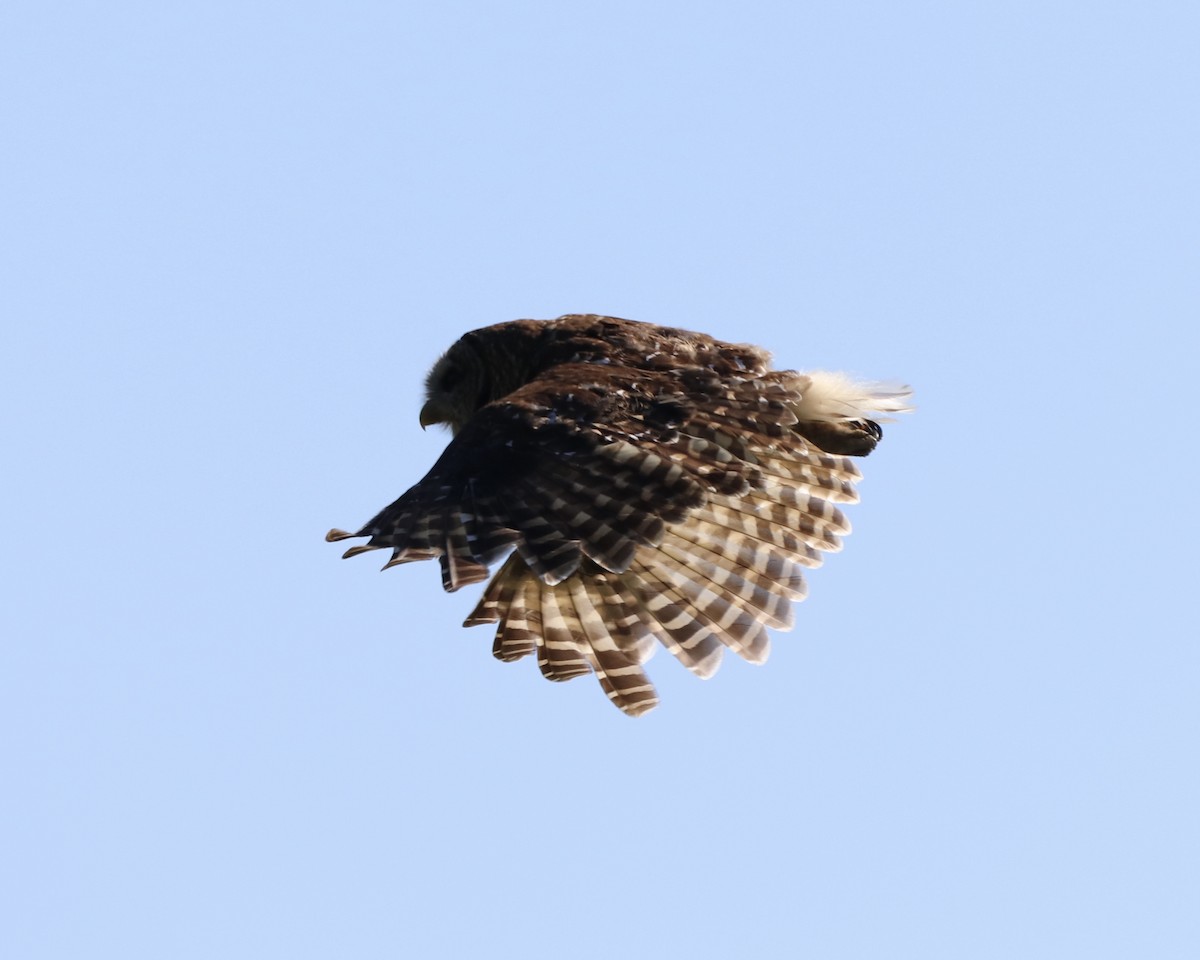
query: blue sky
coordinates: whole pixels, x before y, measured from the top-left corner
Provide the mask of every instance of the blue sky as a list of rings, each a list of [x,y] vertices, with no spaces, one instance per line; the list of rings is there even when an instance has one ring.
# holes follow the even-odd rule
[[[1196,6],[1183,3],[13,3],[0,12],[0,237],[6,526],[0,682],[0,954],[24,958],[447,956],[946,958],[1200,956],[1200,661],[1194,608],[1197,518],[1189,404],[1200,316]],[[913,383],[919,404],[869,461],[847,548],[810,577],[811,596],[762,669],[734,661],[702,684],[662,653],[650,665],[664,705],[636,722],[619,715],[590,680],[548,685],[531,665],[494,662],[487,629],[461,630],[478,588],[444,595],[433,563],[377,573],[373,558],[343,562],[323,532],[359,524],[426,472],[447,437],[417,428],[422,374],[459,334],[489,322],[601,311],[766,345],[782,367],[832,368]]]

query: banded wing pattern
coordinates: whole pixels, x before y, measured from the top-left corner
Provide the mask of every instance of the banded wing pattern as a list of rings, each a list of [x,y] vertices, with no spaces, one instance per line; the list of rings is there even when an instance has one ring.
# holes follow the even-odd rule
[[[792,603],[805,596],[804,569],[818,566],[823,552],[837,551],[850,526],[837,505],[855,502],[859,470],[847,456],[824,451],[809,436],[843,436],[870,451],[879,429],[841,414],[827,418],[841,433],[824,433],[802,418],[816,409],[810,394],[821,393],[820,376],[751,369],[730,377],[701,366],[659,371],[587,368],[557,371],[562,381],[544,377],[479,412],[457,435],[425,478],[356,533],[333,530],[327,538],[369,537],[345,556],[382,548],[393,550],[386,566],[438,557],[446,591],[484,580],[491,565],[511,551],[465,624],[496,623],[493,654],[506,662],[535,654],[543,676],[559,682],[592,672],[614,704],[629,715],[641,715],[659,702],[643,666],[659,644],[702,679],[715,673],[726,647],[753,664],[765,661],[769,650],[768,630],[792,627]],[[904,409],[900,400],[876,394],[873,407],[884,411]]]

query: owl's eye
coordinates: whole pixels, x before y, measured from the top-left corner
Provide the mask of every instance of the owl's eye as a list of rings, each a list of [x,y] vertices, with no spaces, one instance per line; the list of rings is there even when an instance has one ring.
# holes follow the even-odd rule
[[[461,381],[462,377],[462,371],[456,366],[450,365],[446,369],[439,378],[438,383],[438,388],[440,392],[447,393],[452,392]]]

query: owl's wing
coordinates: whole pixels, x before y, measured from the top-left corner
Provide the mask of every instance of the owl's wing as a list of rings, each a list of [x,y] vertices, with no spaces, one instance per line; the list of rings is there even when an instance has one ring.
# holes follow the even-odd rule
[[[804,436],[798,416],[810,378],[787,373],[729,379],[698,369],[657,375],[591,366],[584,371],[563,369],[482,410],[457,434],[426,477],[354,534],[331,530],[329,540],[365,535],[368,543],[348,549],[346,557],[383,547],[393,550],[389,565],[438,557],[447,591],[488,578],[488,567],[513,546],[517,549],[489,585],[466,625],[498,621],[494,655],[509,661],[536,651],[543,674],[558,681],[593,671],[614,703],[635,716],[656,705],[657,698],[641,667],[659,641],[699,677],[711,676],[726,645],[754,663],[766,659],[767,629],[791,626],[791,602],[805,593],[801,569],[819,564],[820,551],[836,550],[849,526],[834,503],[854,501],[858,470],[848,458],[826,453]]]
[[[354,534],[331,532],[330,538],[368,536],[369,543],[347,550],[347,556],[385,547],[394,550],[390,565],[436,557],[441,561],[444,589],[451,591],[486,578],[489,566],[513,545],[537,578],[553,585],[577,571],[585,555],[614,572],[627,569],[639,544],[654,545],[661,537],[664,523],[678,521],[704,500],[704,487],[693,473],[681,468],[650,445],[614,434],[616,423],[583,425],[587,412],[570,403],[519,395],[484,408],[457,434],[426,476]]]

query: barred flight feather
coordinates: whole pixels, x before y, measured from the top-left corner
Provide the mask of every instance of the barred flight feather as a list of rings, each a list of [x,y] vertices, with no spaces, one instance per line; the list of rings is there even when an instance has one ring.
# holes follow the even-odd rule
[[[694,674],[702,678],[709,678],[720,664],[723,647],[720,636],[714,631],[708,618],[691,609],[690,601],[664,569],[662,563],[639,563],[633,572],[637,577],[637,588],[645,615],[644,622],[669,652]]]
[[[721,663],[724,646],[746,659],[756,663],[755,645],[765,634],[766,624],[723,592],[712,589],[694,579],[695,571],[690,568],[683,568],[666,557],[658,557],[653,564],[647,564],[646,580],[658,583],[661,592],[670,598],[695,621],[690,625],[676,627],[689,642],[680,641],[689,653],[689,661],[672,651],[693,673],[704,678],[711,677]]]
[[[499,659],[513,661],[535,652],[539,635],[533,620],[534,613],[529,604],[530,593],[536,598],[538,588],[536,577],[525,577],[515,581],[508,607],[499,611],[500,626],[496,640],[494,652]],[[540,618],[540,608],[536,612]]]
[[[626,582],[628,574],[613,574],[595,567],[586,571],[589,587],[603,603],[606,614],[605,621],[617,646],[639,665],[647,662],[657,649],[656,639],[644,624],[636,584],[632,585]]]
[[[626,713],[636,717],[658,704],[656,691],[643,670],[636,651],[624,650],[606,625],[605,615],[613,612],[597,610],[594,600],[580,578],[571,578],[566,585],[581,629],[586,642],[585,648],[592,668],[602,688],[611,701]]]
[[[791,600],[802,600],[807,593],[800,562],[778,550],[710,522],[700,515],[694,524],[680,525],[672,530],[672,535],[676,540],[687,541],[733,563],[737,569],[752,573]]]
[[[587,642],[586,636],[582,635],[574,618],[568,618],[559,604],[559,587],[540,583],[535,579],[530,579],[540,596],[541,606],[541,629],[537,638],[538,664],[544,676],[548,679],[556,681],[565,681],[591,672],[591,665],[583,650]]]
[[[699,609],[706,609],[710,603],[719,601],[737,608],[750,608],[756,617],[777,629],[790,629],[792,625],[790,602],[786,596],[776,596],[778,587],[772,582],[756,577],[753,572],[742,569],[728,559],[705,548],[672,535],[667,538],[660,549],[665,565],[676,571],[688,581],[688,586],[695,591],[691,598]],[[703,578],[702,583],[695,580],[698,576]]]

